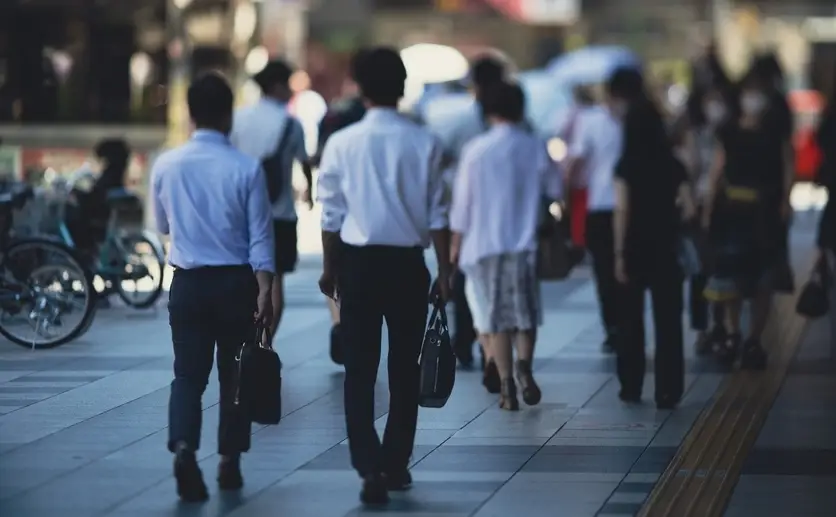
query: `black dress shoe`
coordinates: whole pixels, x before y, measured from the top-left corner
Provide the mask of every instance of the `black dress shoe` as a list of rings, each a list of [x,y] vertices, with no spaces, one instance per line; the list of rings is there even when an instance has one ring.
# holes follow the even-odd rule
[[[386,473],[386,479],[387,489],[390,491],[404,491],[409,490],[412,486],[412,482],[413,482],[411,474],[408,469],[404,469],[401,471],[397,471],[393,473]]]
[[[203,479],[202,473],[196,461],[195,453],[187,450],[181,450],[176,453],[174,464],[174,474],[176,481],[178,497],[185,502],[201,502],[208,500],[208,491]]]
[[[641,393],[632,390],[628,390],[622,389],[619,393],[619,399],[624,402],[630,404],[637,404],[641,403]]]
[[[675,409],[680,402],[682,397],[668,396],[666,395],[656,396],[656,401],[657,409],[662,410],[671,410]]]
[[[386,480],[381,474],[365,476],[363,479],[362,489],[360,493],[360,498],[361,502],[367,505],[380,505],[388,503],[389,499]]]
[[[219,463],[217,481],[220,489],[226,491],[236,491],[241,489],[244,483],[239,460],[223,460]]]

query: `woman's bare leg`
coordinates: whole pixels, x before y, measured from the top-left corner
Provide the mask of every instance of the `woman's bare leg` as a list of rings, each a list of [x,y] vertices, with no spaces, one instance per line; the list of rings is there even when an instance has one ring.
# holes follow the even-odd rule
[[[736,299],[725,302],[724,307],[724,324],[727,334],[732,335],[736,335],[740,334],[742,309],[743,301],[740,299]]]
[[[491,344],[491,339],[489,334],[478,334],[478,341],[485,359],[486,364],[493,358]]]
[[[519,331],[516,335],[517,363],[516,362],[517,377],[521,389],[524,402],[529,405],[535,405],[540,402],[542,395],[539,387],[536,383],[533,376],[533,357],[535,346],[536,334],[536,330]]]
[[[501,383],[500,408],[508,410],[518,410],[519,406],[516,394],[516,388],[513,377],[513,353],[511,340],[513,335],[508,332],[492,333],[489,342],[493,355],[493,359],[496,365]]]
[[[536,336],[536,332],[533,330],[527,330],[525,331],[521,331],[516,333],[515,337],[517,357],[518,361],[526,361],[533,364],[533,356]]]

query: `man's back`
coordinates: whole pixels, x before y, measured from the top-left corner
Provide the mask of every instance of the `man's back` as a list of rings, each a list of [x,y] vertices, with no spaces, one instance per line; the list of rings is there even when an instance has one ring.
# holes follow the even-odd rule
[[[238,150],[260,162],[274,154],[281,141],[282,149],[278,162],[280,170],[266,172],[280,175],[281,191],[272,208],[273,218],[285,220],[296,220],[295,199],[292,187],[293,160],[303,161],[307,159],[303,127],[288,111],[285,105],[271,99],[263,98],[254,104],[241,108],[235,113],[230,141]]]
[[[607,109],[602,107],[589,107],[580,112],[576,121],[570,146],[570,154],[583,159],[583,178],[579,183],[590,188],[590,208],[596,208],[604,207],[611,209],[614,202],[613,182],[615,167],[621,154],[622,140],[622,126]]]
[[[251,234],[255,218],[269,219],[265,194],[261,205],[252,200],[252,193],[264,188],[259,165],[257,161],[235,150],[219,132],[197,131],[190,142],[160,156],[154,165],[153,176],[154,189],[162,206],[158,208],[158,224],[162,224],[159,209],[164,211],[163,220],[171,227],[159,229],[169,231],[172,239],[171,262],[176,266],[186,268],[206,266],[243,264],[241,257],[250,257],[251,242]],[[272,256],[272,243],[266,242],[267,256]],[[265,214],[258,214],[258,208],[264,209]]]
[[[411,246],[428,244],[432,189],[441,157],[437,142],[427,131],[392,110],[372,109],[362,121],[335,133],[326,145],[320,172],[320,195],[327,195],[332,190],[341,190],[345,206],[343,239],[350,244],[381,244]],[[327,220],[331,214],[323,213],[323,218]]]

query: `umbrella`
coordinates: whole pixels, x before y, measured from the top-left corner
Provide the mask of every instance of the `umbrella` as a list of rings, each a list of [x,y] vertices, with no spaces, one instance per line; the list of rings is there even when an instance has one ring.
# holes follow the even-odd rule
[[[605,82],[616,69],[623,67],[641,68],[641,62],[637,55],[625,47],[613,46],[590,46],[568,53],[553,60],[547,68],[555,81],[574,84],[589,84]]]

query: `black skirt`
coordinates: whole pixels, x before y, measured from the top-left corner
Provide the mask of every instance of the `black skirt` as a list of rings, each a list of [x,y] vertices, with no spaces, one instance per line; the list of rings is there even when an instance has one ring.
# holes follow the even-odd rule
[[[771,289],[777,265],[781,262],[781,240],[782,224],[780,214],[780,204],[757,189],[746,187],[728,186],[719,197],[710,233],[711,259],[711,274],[704,294],[710,301],[724,301],[732,299],[749,298],[762,289]]]

